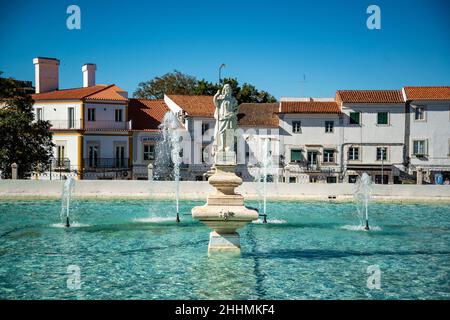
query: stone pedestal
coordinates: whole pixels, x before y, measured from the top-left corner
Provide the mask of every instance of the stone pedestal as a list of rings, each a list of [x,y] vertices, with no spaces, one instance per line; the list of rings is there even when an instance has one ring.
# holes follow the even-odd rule
[[[206,204],[202,206],[197,206],[192,209],[192,217],[199,220],[214,230],[210,235],[210,241],[207,252],[228,251],[240,252],[240,245],[239,234],[235,231],[252,221],[258,219],[258,212],[254,210],[249,209],[244,206],[244,199],[242,195],[235,193],[235,188],[242,184],[242,179],[237,176],[234,171],[235,167],[235,161],[231,162],[231,153],[228,157],[216,158],[215,172],[208,180],[211,185],[216,188],[216,192],[208,195]],[[236,154],[232,151],[234,159]],[[218,159],[226,159],[222,162]]]
[[[240,252],[240,237],[237,232],[233,233],[226,233],[220,234],[213,230],[210,234],[210,238],[208,248],[208,252]]]

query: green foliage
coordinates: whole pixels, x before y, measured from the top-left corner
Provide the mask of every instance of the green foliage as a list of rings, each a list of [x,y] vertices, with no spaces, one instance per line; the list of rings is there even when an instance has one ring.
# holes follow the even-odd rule
[[[14,162],[18,164],[18,174],[19,178],[28,178],[33,171],[40,171],[46,168],[41,165],[49,163],[54,145],[52,142],[52,135],[50,131],[51,124],[47,121],[34,121],[33,105],[33,101],[30,95],[24,93],[19,81],[9,78],[0,78],[0,169],[2,172],[2,178],[11,178],[11,166]]]
[[[133,93],[135,98],[144,99],[162,99],[164,96],[164,94],[169,94],[190,95],[194,90],[197,84],[196,78],[182,73],[176,70],[173,71],[175,72],[167,73],[160,77],[155,77],[154,79],[144,82],[139,83],[137,90]]]
[[[223,79],[221,84],[209,82],[204,79],[198,80],[193,76],[187,75],[175,70],[175,71],[153,79],[139,84],[137,89],[134,93],[134,98],[147,99],[162,99],[165,94],[190,95],[213,95],[221,88],[223,84],[228,83],[232,87],[233,93],[239,103],[254,103],[277,102],[274,96],[265,91],[261,91],[251,84],[245,83],[240,87],[238,80],[234,78],[227,78]]]

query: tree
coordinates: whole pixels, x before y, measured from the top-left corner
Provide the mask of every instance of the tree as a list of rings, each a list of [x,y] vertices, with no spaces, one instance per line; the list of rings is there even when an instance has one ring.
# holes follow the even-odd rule
[[[138,87],[134,93],[134,98],[147,99],[162,99],[165,94],[194,95],[213,95],[221,88],[223,84],[228,83],[232,87],[233,93],[239,103],[253,103],[276,102],[275,97],[265,91],[261,91],[251,84],[245,83],[241,86],[236,78],[226,78],[222,80],[222,84],[214,83],[208,81],[204,79],[198,81],[194,76],[186,75],[176,70],[171,73],[167,73],[161,77],[157,77],[148,81],[139,83]]]
[[[164,96],[164,94],[169,94],[192,95],[197,85],[197,81],[195,77],[184,74],[176,70],[173,71],[175,72],[167,73],[160,77],[155,77],[154,79],[144,82],[139,83],[137,90],[133,93],[135,98],[144,99],[162,99]]]
[[[25,93],[19,82],[11,78],[0,78],[0,169],[2,172],[2,178],[11,178],[11,166],[14,162],[18,164],[18,178],[28,178],[33,171],[41,171],[46,169],[44,164],[48,164],[52,155],[52,151],[54,146],[50,130],[51,124],[47,121],[34,121],[34,115],[32,107],[34,102],[29,94]]]

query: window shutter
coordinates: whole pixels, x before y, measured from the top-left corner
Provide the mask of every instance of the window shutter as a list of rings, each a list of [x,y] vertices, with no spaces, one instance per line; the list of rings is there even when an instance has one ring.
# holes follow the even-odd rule
[[[301,150],[291,150],[291,161],[300,161],[301,159]]]
[[[360,113],[358,112],[351,112],[350,115],[350,124],[359,124],[360,122]]]
[[[387,112],[379,112],[378,115],[378,124],[384,124],[382,125],[388,124],[388,116]]]

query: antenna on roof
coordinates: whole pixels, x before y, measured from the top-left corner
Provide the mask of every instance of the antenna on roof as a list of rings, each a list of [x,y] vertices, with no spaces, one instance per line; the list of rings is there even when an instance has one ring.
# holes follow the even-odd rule
[[[301,84],[309,82],[306,80],[306,76],[307,75],[303,74],[303,80],[299,81],[300,85],[301,88]],[[302,96],[301,93],[301,89],[300,92],[300,96]]]

